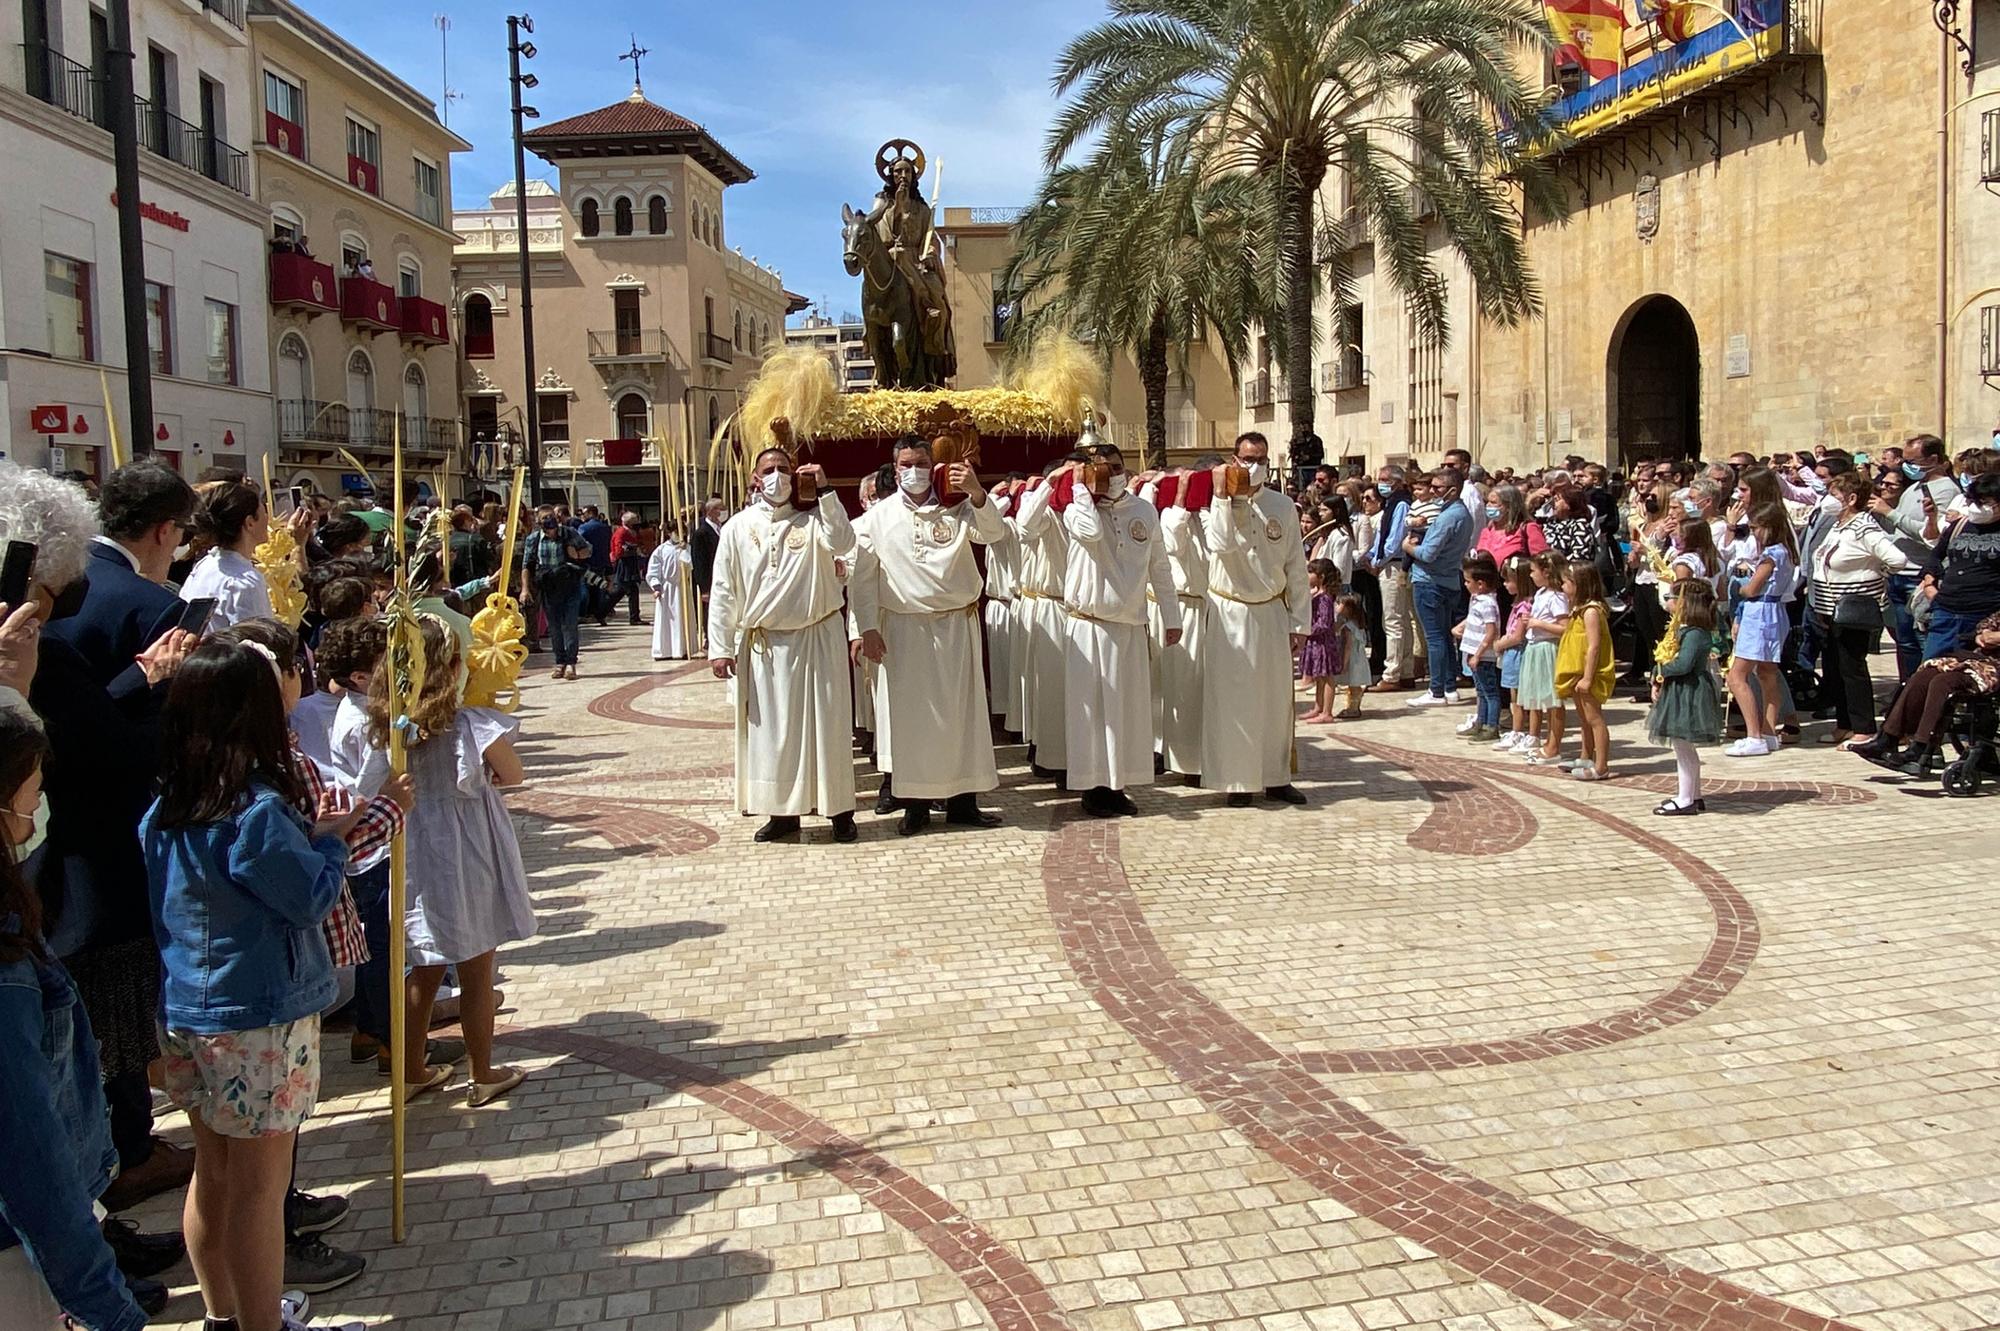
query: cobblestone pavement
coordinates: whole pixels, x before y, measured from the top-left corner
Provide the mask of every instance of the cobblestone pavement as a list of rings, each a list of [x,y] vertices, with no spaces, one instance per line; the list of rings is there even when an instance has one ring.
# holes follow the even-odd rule
[[[474,1112],[458,1090],[410,1109],[409,1242],[389,1242],[386,1087],[329,1036],[324,1104],[302,1137],[301,1182],[353,1198],[353,1217],[327,1237],[370,1256],[363,1279],[317,1299],[318,1312],[426,1331],[530,1328],[1167,1331],[1184,1325],[1267,1331],[1509,1331],[1541,1327],[1919,1331],[2000,1326],[2000,986],[1992,808],[1870,779],[1875,769],[1811,744],[1765,760],[1710,759],[1709,817],[1650,818],[1672,764],[1644,742],[1638,708],[1613,709],[1616,782],[1587,787],[1454,740],[1458,718],[1372,698],[1365,720],[1301,734],[1303,808],[1226,809],[1220,796],[1176,785],[1136,792],[1141,819],[1088,823],[1005,749],[1000,831],[904,839],[866,812],[860,844],[836,847],[812,820],[800,846],[757,847],[732,807],[727,696],[701,666],[650,663],[640,629],[588,638],[581,681],[531,681],[523,710],[530,785],[514,797],[542,934],[504,951],[506,1056],[535,1072],[507,1101]],[[183,1265],[166,1324],[198,1326],[200,1309]]]

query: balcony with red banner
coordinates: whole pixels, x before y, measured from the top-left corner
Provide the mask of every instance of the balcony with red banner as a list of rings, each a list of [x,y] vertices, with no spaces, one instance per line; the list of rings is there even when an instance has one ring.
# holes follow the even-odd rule
[[[283,152],[301,160],[306,157],[305,135],[303,126],[287,119],[268,109],[265,113],[265,142]]]
[[[269,264],[269,281],[270,301],[273,306],[302,308],[311,312],[336,311],[341,308],[334,271],[330,265],[319,262],[307,255],[286,251],[271,253]]]
[[[402,327],[400,301],[393,288],[385,284],[356,276],[349,276],[340,280],[340,311],[343,322],[381,331],[400,332]]]
[[[376,164],[362,157],[350,153],[347,160],[347,177],[350,184],[370,194],[379,196],[379,169]]]
[[[447,309],[440,303],[414,296],[400,297],[402,335],[407,340],[420,345],[444,345],[450,341]]]

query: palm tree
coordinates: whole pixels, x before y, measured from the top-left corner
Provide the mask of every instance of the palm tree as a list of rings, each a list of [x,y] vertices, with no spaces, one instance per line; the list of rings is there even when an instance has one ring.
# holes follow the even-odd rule
[[[1246,352],[1249,325],[1257,308],[1257,222],[1269,212],[1253,176],[1198,176],[1186,145],[1116,131],[1107,135],[1085,161],[1054,166],[1016,226],[1016,253],[1000,279],[1020,311],[1009,326],[1008,341],[1019,350],[1052,327],[1077,334],[1106,352],[1124,346],[1134,353],[1145,397],[1147,466],[1165,465],[1166,401],[1172,358],[1212,335],[1233,374]]]
[[[1158,135],[1198,145],[1199,171],[1250,175],[1268,185],[1275,239],[1266,276],[1272,305],[1283,310],[1275,334],[1289,386],[1293,445],[1312,433],[1315,255],[1324,257],[1326,277],[1345,300],[1351,287],[1345,257],[1361,226],[1373,231],[1381,264],[1411,309],[1420,335],[1442,344],[1449,336],[1445,286],[1419,199],[1435,210],[1445,243],[1471,271],[1480,315],[1505,327],[1540,312],[1539,290],[1526,265],[1520,222],[1503,176],[1512,175],[1527,207],[1548,218],[1564,215],[1563,195],[1552,169],[1522,152],[1542,123],[1538,100],[1519,72],[1523,49],[1546,49],[1550,39],[1538,0],[1112,0],[1113,17],[1075,38],[1059,58],[1053,83],[1068,98],[1050,132],[1046,155],[1051,166],[1100,133]],[[1349,180],[1359,227],[1315,216],[1319,189],[1335,169]]]

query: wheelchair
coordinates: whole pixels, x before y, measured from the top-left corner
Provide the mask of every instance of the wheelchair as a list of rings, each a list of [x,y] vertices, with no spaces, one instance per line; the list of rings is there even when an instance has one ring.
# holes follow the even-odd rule
[[[1949,796],[1968,797],[1977,795],[1988,779],[2000,781],[2000,716],[2000,698],[1991,693],[1963,696],[1952,708],[1942,728],[1944,738],[1957,756],[1944,766],[1940,776],[1943,792]]]

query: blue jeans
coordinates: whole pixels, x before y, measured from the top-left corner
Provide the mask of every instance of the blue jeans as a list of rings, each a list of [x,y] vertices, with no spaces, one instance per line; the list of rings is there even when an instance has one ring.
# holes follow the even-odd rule
[[[1933,658],[1950,653],[1968,650],[1972,647],[1976,626],[1986,615],[1946,610],[1933,606],[1929,628],[1923,640],[1920,660]]]
[[[1921,581],[1920,574],[1895,574],[1887,579],[1889,619],[1889,629],[1894,640],[1899,680],[1906,680],[1914,673],[1924,656],[1924,644],[1917,633],[1908,606],[1909,597]]]
[[[1429,669],[1429,689],[1434,698],[1456,690],[1459,660],[1450,632],[1458,602],[1460,588],[1432,581],[1413,581],[1411,585],[1414,612],[1425,640]]]
[[[1482,658],[1472,670],[1477,701],[1476,725],[1498,728],[1502,703],[1501,671],[1497,662]]]
[[[392,986],[389,973],[389,903],[390,865],[387,860],[366,872],[349,876],[349,884],[363,927],[370,958],[356,970],[354,1022],[357,1030],[385,1044],[389,1041],[391,1002],[400,1001],[400,985]]]
[[[575,665],[578,659],[579,643],[579,618],[583,607],[586,588],[577,582],[566,595],[544,596],[543,611],[548,623],[552,651],[558,666]]]

